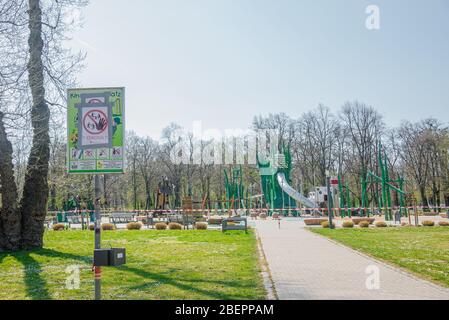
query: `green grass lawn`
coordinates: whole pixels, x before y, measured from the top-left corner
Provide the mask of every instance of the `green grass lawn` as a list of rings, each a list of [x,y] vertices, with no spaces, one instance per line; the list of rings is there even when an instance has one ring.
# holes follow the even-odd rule
[[[102,233],[103,247],[125,247],[127,251],[127,264],[119,267],[103,267],[102,295],[106,299],[264,299],[265,293],[259,267],[255,233],[208,231],[167,231],[112,231]],[[66,231],[60,232],[48,231],[45,235],[45,249],[11,254],[0,254],[0,299],[93,299],[94,282],[92,270],[93,231]],[[66,289],[66,269],[71,266],[80,266],[80,288],[76,290]]]
[[[343,244],[379,259],[401,267],[423,278],[427,279],[444,286],[449,287],[449,227],[424,227],[416,228],[404,227],[400,228],[340,229],[335,230],[316,228],[309,229],[316,233],[326,236]]]

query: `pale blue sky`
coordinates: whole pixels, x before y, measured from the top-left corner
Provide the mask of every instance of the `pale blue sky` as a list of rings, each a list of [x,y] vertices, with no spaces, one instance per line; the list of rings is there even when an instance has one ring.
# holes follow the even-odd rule
[[[278,0],[91,0],[91,4],[84,10],[85,27],[75,34],[74,45],[88,52],[87,67],[80,76],[80,81],[84,87],[125,86],[127,90],[127,129],[159,138],[161,129],[173,121],[189,129],[196,120],[203,121],[205,129],[247,128],[255,115],[284,111],[294,118],[322,103],[338,111],[345,101],[357,99],[375,107],[384,115],[388,125],[398,125],[402,119],[415,120],[431,116],[449,122],[449,2],[444,0],[413,1],[407,0]],[[366,7],[372,3],[380,7],[381,30],[371,31],[365,28]]]

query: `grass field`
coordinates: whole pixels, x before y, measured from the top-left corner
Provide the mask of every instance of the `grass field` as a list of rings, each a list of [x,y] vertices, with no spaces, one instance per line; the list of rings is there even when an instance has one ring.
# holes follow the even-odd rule
[[[423,278],[427,279],[444,286],[449,287],[449,227],[404,227],[402,228],[388,228],[382,229],[378,228],[362,229],[357,228],[351,229],[338,229],[334,230],[317,228],[312,228],[309,230],[328,237],[352,248],[403,268]]]
[[[127,264],[120,267],[103,267],[103,277],[102,292],[105,299],[264,299],[265,292],[260,274],[255,233],[208,231],[167,231],[117,231],[103,232],[103,247],[125,247],[127,251]],[[45,235],[45,249],[12,254],[0,254],[0,299],[93,299],[93,275],[92,271],[93,231],[66,231],[60,232],[48,231]],[[66,269],[71,266],[80,267],[80,289],[70,291],[66,286],[67,273]]]

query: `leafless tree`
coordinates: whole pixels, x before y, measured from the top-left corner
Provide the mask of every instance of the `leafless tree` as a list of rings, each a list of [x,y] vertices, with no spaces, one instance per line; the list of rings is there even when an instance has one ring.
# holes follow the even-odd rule
[[[50,154],[50,139],[49,132],[51,108],[60,106],[60,93],[68,82],[73,81],[73,71],[82,59],[82,55],[74,55],[62,46],[67,32],[73,24],[66,20],[70,9],[85,5],[87,1],[75,0],[42,1],[38,0],[19,1],[1,0],[0,5],[0,47],[8,49],[1,52],[0,79],[0,135],[2,160],[0,178],[2,198],[2,206],[0,224],[0,243],[3,250],[29,249],[43,246],[44,219],[46,215],[49,190],[48,177]],[[10,178],[14,177],[13,152],[9,138],[15,133],[8,133],[7,127],[18,121],[23,125],[31,124],[32,129],[31,146],[27,161],[22,195],[19,200],[16,182]]]

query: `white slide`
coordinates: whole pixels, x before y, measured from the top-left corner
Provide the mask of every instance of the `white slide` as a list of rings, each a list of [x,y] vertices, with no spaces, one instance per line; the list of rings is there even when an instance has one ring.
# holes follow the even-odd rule
[[[280,186],[282,190],[286,193],[292,198],[304,205],[305,207],[310,208],[315,208],[316,206],[314,202],[304,196],[296,190],[289,185],[287,181],[284,173],[278,173],[277,175],[277,179]]]

